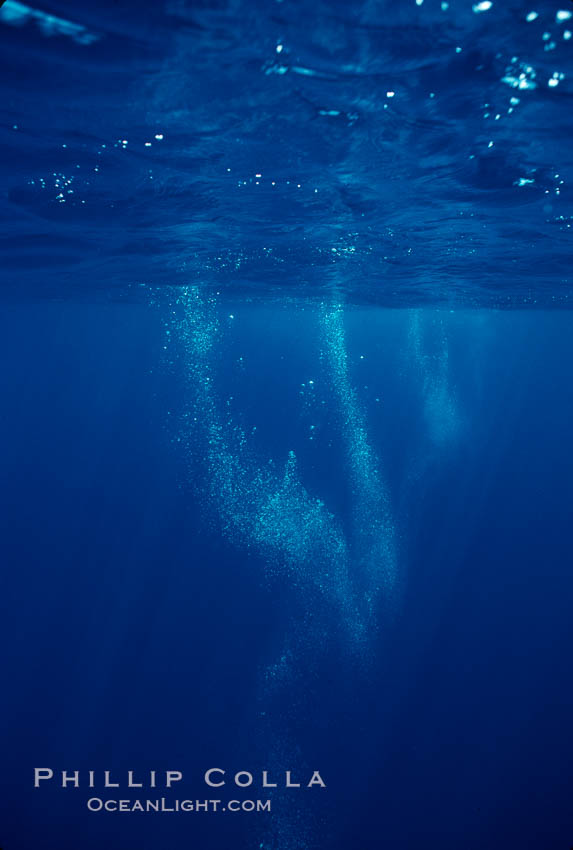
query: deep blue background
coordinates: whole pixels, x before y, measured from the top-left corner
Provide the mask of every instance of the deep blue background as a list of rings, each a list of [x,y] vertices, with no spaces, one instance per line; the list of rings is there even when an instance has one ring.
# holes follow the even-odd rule
[[[572,515],[573,329],[571,301],[571,121],[573,20],[555,17],[565,2],[528,4],[496,2],[483,13],[464,0],[411,2],[314,0],[182,0],[67,3],[47,0],[37,9],[6,0],[0,11],[0,416],[1,699],[0,844],[3,850],[164,848],[308,850],[393,848],[566,850],[573,845]],[[329,305],[343,305],[350,384],[388,491],[395,532],[400,593],[392,604],[380,598],[380,629],[371,631],[364,664],[350,654],[345,630],[306,584],[276,570],[259,544],[231,533],[204,454],[208,406],[189,419],[200,379],[186,349],[178,299],[184,286],[197,286],[204,304],[214,295],[219,331],[208,330],[215,405],[229,434],[243,428],[253,466],[281,468],[294,450],[301,482],[349,530],[357,501],[344,444],[345,414],[321,355],[320,318]],[[232,769],[322,769],[328,791],[277,793],[272,815],[89,815],[84,790],[32,789],[32,769],[184,769],[187,781],[177,796],[203,799],[203,769],[218,765]],[[286,684],[269,698],[261,684],[293,635],[300,638]]]
[[[200,482],[184,481],[185,460],[171,421],[182,407],[184,363],[164,346],[168,306],[48,303],[9,305],[1,318],[2,355],[11,365],[4,373],[2,531],[3,759],[2,782],[4,847],[144,846],[254,846],[247,816],[101,816],[84,812],[85,791],[32,790],[32,767],[184,769],[198,790],[203,767],[221,764],[239,769],[263,763],[255,679],[288,624],[294,598],[267,587],[261,561],[229,546],[206,521]],[[573,343],[568,313],[422,313],[422,327],[446,326],[458,402],[466,420],[457,443],[430,450],[424,440],[415,372],[400,364],[408,319],[406,311],[350,311],[346,322],[353,375],[372,389],[361,393],[376,445],[384,458],[394,495],[403,487],[401,524],[404,595],[394,620],[382,629],[367,679],[339,662],[304,684],[313,707],[299,729],[301,751],[326,774],[330,790],[312,804],[327,822],[316,847],[389,846],[561,848],[571,842],[571,611],[572,599],[570,515],[572,470],[570,432],[573,395],[567,378]],[[296,446],[302,471],[317,488],[330,478],[331,493],[344,489],[345,465],[334,460],[337,448],[306,442],[295,403],[282,408],[282,426],[264,396],[265,371],[256,365],[263,345],[284,399],[296,394],[314,351],[312,311],[239,307],[233,340],[250,364],[243,384],[234,380],[229,390],[252,393],[256,405],[241,408],[275,446]],[[423,464],[423,476],[408,491],[405,472],[413,463]],[[276,805],[295,810],[298,802],[281,795]],[[384,392],[383,412],[372,400]],[[296,353],[285,343],[298,338]]]

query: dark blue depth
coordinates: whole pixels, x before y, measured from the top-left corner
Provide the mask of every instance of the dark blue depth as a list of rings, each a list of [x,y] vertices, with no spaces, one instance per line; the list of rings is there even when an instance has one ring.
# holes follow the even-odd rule
[[[1,411],[0,594],[2,761],[0,773],[0,847],[4,850],[157,850],[418,850],[568,850],[573,844],[571,659],[573,594],[571,530],[573,397],[570,232],[572,21],[569,5],[441,2],[206,2],[43,4],[40,10],[7,0],[0,10],[0,275]],[[97,814],[86,811],[89,789],[33,788],[33,767],[124,772],[182,769],[187,781],[171,797],[266,798],[264,790],[206,792],[204,769],[322,771],[328,789],[273,793],[273,813],[267,814]]]

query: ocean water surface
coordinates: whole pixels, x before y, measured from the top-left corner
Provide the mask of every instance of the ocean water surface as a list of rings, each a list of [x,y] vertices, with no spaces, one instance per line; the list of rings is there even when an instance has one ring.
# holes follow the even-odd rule
[[[3,357],[1,532],[2,740],[0,844],[5,850],[125,848],[304,850],[568,848],[573,845],[572,631],[573,332],[571,279],[573,10],[569,3],[374,2],[218,0],[27,5],[7,0],[0,6],[0,182],[0,345]],[[90,812],[88,799],[159,799],[271,800],[271,811]],[[129,770],[142,777],[179,769],[185,779],[173,788],[125,788]],[[208,767],[226,770],[227,786],[210,790],[202,779]],[[253,773],[253,786],[238,788],[230,782],[237,770]],[[61,787],[61,771],[80,771],[79,787]],[[54,778],[34,787],[34,768],[53,769]],[[106,769],[122,782],[119,789],[100,786]],[[285,771],[304,787],[285,789]],[[277,788],[261,788],[264,771]]]

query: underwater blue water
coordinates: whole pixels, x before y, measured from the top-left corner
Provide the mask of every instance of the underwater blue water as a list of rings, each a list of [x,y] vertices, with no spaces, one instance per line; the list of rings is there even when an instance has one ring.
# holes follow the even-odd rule
[[[304,850],[569,848],[573,845],[572,518],[573,316],[570,311],[572,10],[570,3],[371,2],[221,0],[27,5],[8,0],[0,8],[0,302],[2,487],[0,491],[1,649],[0,847],[4,850],[126,848]],[[265,788],[206,790],[201,776],[209,766],[307,779],[318,768],[328,787],[273,790],[271,813],[94,813],[85,808],[88,797],[267,799]],[[35,767],[116,773],[183,770],[186,783],[168,792],[32,786]]]

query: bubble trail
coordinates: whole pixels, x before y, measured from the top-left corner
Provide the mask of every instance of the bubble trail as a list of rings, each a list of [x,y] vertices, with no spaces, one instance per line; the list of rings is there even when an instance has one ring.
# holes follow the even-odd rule
[[[415,366],[421,378],[425,420],[428,430],[429,439],[436,448],[443,448],[458,438],[461,423],[456,398],[450,382],[450,363],[448,339],[442,320],[437,323],[438,336],[433,352],[428,332],[423,322],[421,309],[409,310],[409,324],[408,333],[409,349]]]
[[[179,297],[184,317],[179,329],[185,347],[187,374],[193,390],[196,428],[201,433],[201,447],[208,473],[210,502],[220,518],[225,536],[237,545],[255,549],[262,557],[269,574],[286,573],[293,585],[303,592],[322,596],[331,608],[338,612],[340,623],[356,634],[359,630],[356,624],[358,615],[353,597],[349,573],[351,563],[347,544],[340,524],[321,499],[309,493],[301,481],[296,453],[289,451],[281,473],[276,471],[276,466],[258,458],[249,446],[242,430],[223,421],[219,413],[213,375],[213,349],[220,332],[215,302],[204,299],[197,288],[189,288]]]
[[[398,588],[398,568],[396,532],[387,485],[384,480],[382,465],[369,438],[366,420],[356,390],[351,381],[342,306],[338,305],[323,310],[322,325],[323,355],[330,374],[333,392],[338,406],[352,494],[353,513],[351,534],[352,544],[352,555],[366,604],[366,622],[372,626],[381,601],[385,602],[387,610],[391,610]]]
[[[193,403],[187,420],[195,426],[187,436],[190,453],[201,452],[207,473],[209,501],[221,523],[224,535],[237,546],[255,550],[262,558],[267,576],[284,575],[298,595],[301,611],[287,629],[278,659],[262,671],[259,689],[259,705],[270,767],[282,767],[297,748],[287,721],[275,708],[291,701],[297,684],[316,674],[333,636],[343,637],[343,649],[362,664],[349,664],[344,676],[356,675],[371,658],[380,602],[393,603],[397,584],[397,549],[388,491],[383,479],[380,462],[368,436],[366,420],[350,376],[342,306],[324,308],[319,316],[322,358],[332,386],[333,404],[337,408],[345,452],[340,471],[349,477],[353,507],[349,530],[303,483],[296,454],[289,450],[282,467],[255,454],[242,430],[220,414],[221,406],[215,387],[215,367],[220,330],[216,299],[205,297],[197,286],[181,291],[177,304],[183,313],[178,329],[184,347],[186,372]],[[260,846],[294,850],[314,846],[311,810],[277,815],[267,827]],[[279,727],[271,718],[279,716]]]

